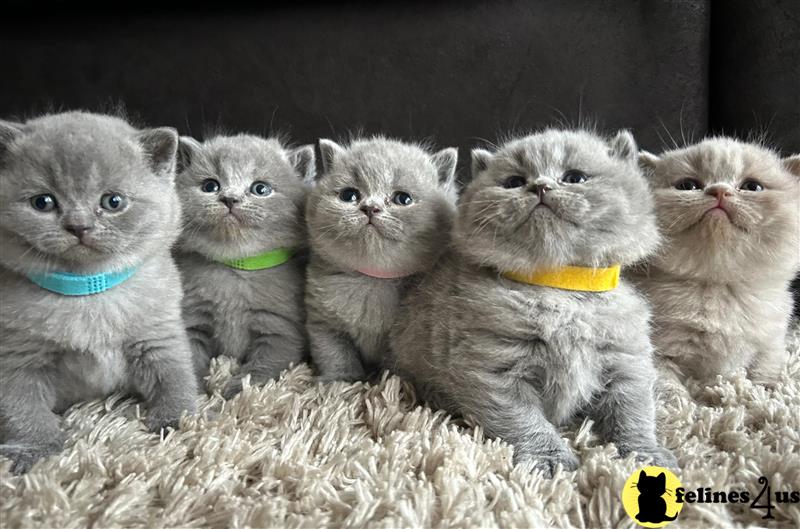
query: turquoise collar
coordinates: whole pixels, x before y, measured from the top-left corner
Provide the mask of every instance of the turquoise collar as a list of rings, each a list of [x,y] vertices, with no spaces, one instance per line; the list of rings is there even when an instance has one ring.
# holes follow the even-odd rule
[[[75,274],[64,272],[58,272],[35,274],[28,274],[27,277],[35,284],[49,291],[68,296],[83,296],[97,294],[110,289],[122,283],[128,279],[136,272],[137,268],[131,268],[124,271],[86,275]]]

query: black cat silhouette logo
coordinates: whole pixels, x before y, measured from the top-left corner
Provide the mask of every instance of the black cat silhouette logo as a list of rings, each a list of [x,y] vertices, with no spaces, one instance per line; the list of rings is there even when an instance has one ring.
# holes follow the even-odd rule
[[[625,511],[636,523],[644,527],[662,527],[675,520],[683,507],[683,503],[676,502],[675,491],[682,486],[676,475],[663,467],[649,466],[634,472],[626,482],[622,495],[622,500]]]

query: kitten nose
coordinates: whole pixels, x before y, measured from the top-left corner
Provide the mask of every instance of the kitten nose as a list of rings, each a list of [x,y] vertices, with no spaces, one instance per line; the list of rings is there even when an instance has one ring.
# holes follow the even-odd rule
[[[536,193],[541,199],[547,191],[551,191],[552,187],[547,184],[534,184],[529,187],[530,192]]]
[[[733,193],[732,189],[726,185],[713,185],[706,188],[705,193],[709,195],[714,196],[719,200],[723,198],[732,197]]]
[[[381,211],[381,209],[375,206],[369,206],[365,205],[360,208],[362,212],[363,212],[370,218]]]
[[[81,239],[92,229],[90,226],[69,224],[64,226],[64,229],[75,236]]]
[[[219,200],[227,206],[229,210],[232,209],[234,205],[240,202],[240,200],[234,197],[222,196]]]

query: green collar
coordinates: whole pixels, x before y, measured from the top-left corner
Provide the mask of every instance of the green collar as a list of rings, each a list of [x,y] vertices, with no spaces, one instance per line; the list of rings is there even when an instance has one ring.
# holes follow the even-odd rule
[[[280,248],[253,256],[227,260],[219,260],[218,262],[222,263],[231,268],[248,271],[253,271],[266,269],[275,267],[285,263],[294,255],[295,249],[288,249]]]

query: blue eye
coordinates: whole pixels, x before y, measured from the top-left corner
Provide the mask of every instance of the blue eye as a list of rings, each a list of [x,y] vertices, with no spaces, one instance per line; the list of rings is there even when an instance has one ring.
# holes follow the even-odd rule
[[[751,179],[752,180],[747,180],[742,183],[740,187],[741,190],[744,190],[756,192],[763,191],[764,189],[763,185],[759,182]]]
[[[202,191],[209,193],[215,193],[219,191],[220,185],[218,181],[214,179],[207,179],[202,182],[201,187]]]
[[[562,182],[569,184],[578,184],[586,182],[590,178],[586,174],[578,170],[573,169],[566,171],[562,177]]]
[[[413,202],[411,195],[405,192],[396,192],[393,197],[392,200],[395,204],[405,206],[410,206]]]
[[[101,207],[109,211],[119,211],[123,209],[127,204],[127,199],[123,196],[117,193],[108,193],[103,195],[102,195],[100,203]]]
[[[260,196],[269,196],[272,192],[272,187],[267,183],[260,181],[256,181],[251,185],[250,190],[253,194]]]
[[[54,196],[49,194],[41,194],[31,198],[31,205],[36,209],[44,212],[51,211],[57,207],[57,202]]]
[[[526,185],[527,181],[524,177],[517,175],[512,175],[507,178],[503,183],[503,187],[507,189],[518,188]]]
[[[703,184],[697,180],[692,178],[685,178],[680,180],[673,185],[675,189],[686,191],[691,191],[701,189],[703,188]]]
[[[339,194],[339,199],[345,202],[351,203],[360,200],[360,194],[358,190],[354,188],[346,188],[341,190]]]

